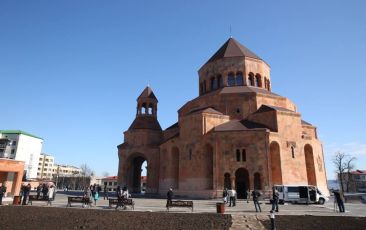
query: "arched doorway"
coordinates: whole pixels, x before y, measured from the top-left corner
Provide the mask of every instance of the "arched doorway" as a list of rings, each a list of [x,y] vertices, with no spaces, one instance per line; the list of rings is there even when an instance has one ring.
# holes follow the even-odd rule
[[[230,173],[225,173],[224,176],[224,189],[227,188],[227,189],[231,189],[231,177]]]
[[[276,142],[272,142],[270,145],[270,152],[271,164],[272,182],[273,185],[278,184],[282,184],[282,172],[281,163],[280,148],[278,143]]]
[[[313,150],[311,146],[312,145],[306,144],[304,148],[305,156],[306,168],[308,184],[311,185],[316,185],[317,182],[316,181],[315,166],[314,161]]]
[[[132,181],[131,186],[132,184],[132,189],[129,190],[134,193],[139,193],[144,192],[142,188],[145,185],[145,189],[144,187],[145,190],[147,186],[147,178],[145,178],[142,182],[141,175],[142,177],[142,172],[147,176],[148,176],[148,172],[147,171],[148,167],[148,163],[146,159],[142,156],[137,156],[133,158],[131,164],[132,162]]]
[[[249,175],[248,171],[244,168],[240,168],[236,170],[235,177],[235,183],[237,194],[237,198],[240,199],[245,199],[247,198],[246,194],[246,190],[250,187],[249,180]]]
[[[206,178],[207,183],[206,185],[206,189],[213,189],[213,148],[210,144],[206,144],[204,152],[203,164],[202,165],[204,168],[204,174]]]
[[[178,189],[179,187],[179,150],[177,147],[173,147],[171,153],[172,154],[171,161],[171,169],[172,185],[171,185],[174,189]]]

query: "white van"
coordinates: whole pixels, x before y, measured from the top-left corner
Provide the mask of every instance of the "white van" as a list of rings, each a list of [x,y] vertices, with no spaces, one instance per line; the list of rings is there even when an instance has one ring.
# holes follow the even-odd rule
[[[279,202],[282,203],[286,202],[297,203],[304,203],[308,204],[311,203],[324,204],[326,200],[328,202],[329,198],[322,194],[320,190],[315,186],[309,185],[274,185],[274,189],[275,187],[279,193]]]

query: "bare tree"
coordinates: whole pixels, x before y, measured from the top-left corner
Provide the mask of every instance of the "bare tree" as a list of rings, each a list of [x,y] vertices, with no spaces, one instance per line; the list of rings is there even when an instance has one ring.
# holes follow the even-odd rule
[[[82,184],[84,190],[86,186],[90,186],[85,182],[87,182],[87,178],[88,178],[94,175],[94,173],[92,169],[86,164],[85,163],[80,166],[81,170],[81,174],[83,179],[83,183]]]
[[[344,186],[346,184],[347,193],[349,190],[350,179],[351,177],[350,173],[354,166],[353,162],[356,158],[349,155],[341,152],[337,152],[334,157],[333,159],[333,163],[336,167],[336,171],[339,181],[342,194],[345,191]]]

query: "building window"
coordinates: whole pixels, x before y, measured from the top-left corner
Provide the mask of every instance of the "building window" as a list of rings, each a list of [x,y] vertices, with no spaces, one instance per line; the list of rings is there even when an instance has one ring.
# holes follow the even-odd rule
[[[104,186],[107,186],[107,182],[104,182]]]
[[[255,85],[254,80],[254,74],[253,73],[249,73],[249,78],[248,76],[249,84],[250,86],[254,86]]]
[[[11,154],[15,154],[15,149],[12,149],[11,152]]]
[[[203,91],[205,94],[206,90],[206,81],[204,79],[203,84]]]
[[[14,147],[17,143],[17,141],[13,141],[12,144]]]
[[[295,158],[295,150],[294,146],[291,146],[292,159],[293,158]]]
[[[117,186],[117,182],[114,182],[114,185]]]
[[[218,75],[217,78],[217,82],[218,88],[224,87],[223,86],[223,79],[221,75]]]
[[[210,81],[211,83],[210,82],[211,88],[211,90],[213,90],[217,89],[217,85],[218,85],[216,80],[213,76]]]
[[[192,149],[189,149],[189,160],[192,160]]]
[[[238,74],[237,72],[236,79],[236,85],[238,86],[242,86],[244,84],[243,81],[243,75],[240,71]]]
[[[112,182],[109,182],[109,186],[112,186]]]
[[[256,76],[255,86],[258,87],[262,87],[262,82],[261,77],[258,73]]]
[[[235,86],[235,79],[234,74],[230,73],[228,76],[228,86]]]
[[[242,161],[246,161],[246,150],[244,149],[242,149],[241,156]]]
[[[237,162],[240,162],[240,156],[241,158],[240,154],[240,150],[238,149],[236,149],[236,158]]]

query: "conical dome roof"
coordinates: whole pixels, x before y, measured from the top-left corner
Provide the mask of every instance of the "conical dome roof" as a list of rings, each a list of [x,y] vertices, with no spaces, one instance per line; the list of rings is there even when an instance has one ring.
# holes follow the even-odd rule
[[[263,60],[247,48],[241,44],[233,38],[229,38],[220,48],[206,63],[206,64],[210,62],[218,60],[223,58],[234,57],[249,57],[261,60]]]
[[[152,90],[149,86],[147,86],[140,95],[137,99],[137,100],[142,99],[148,98],[158,101]]]

